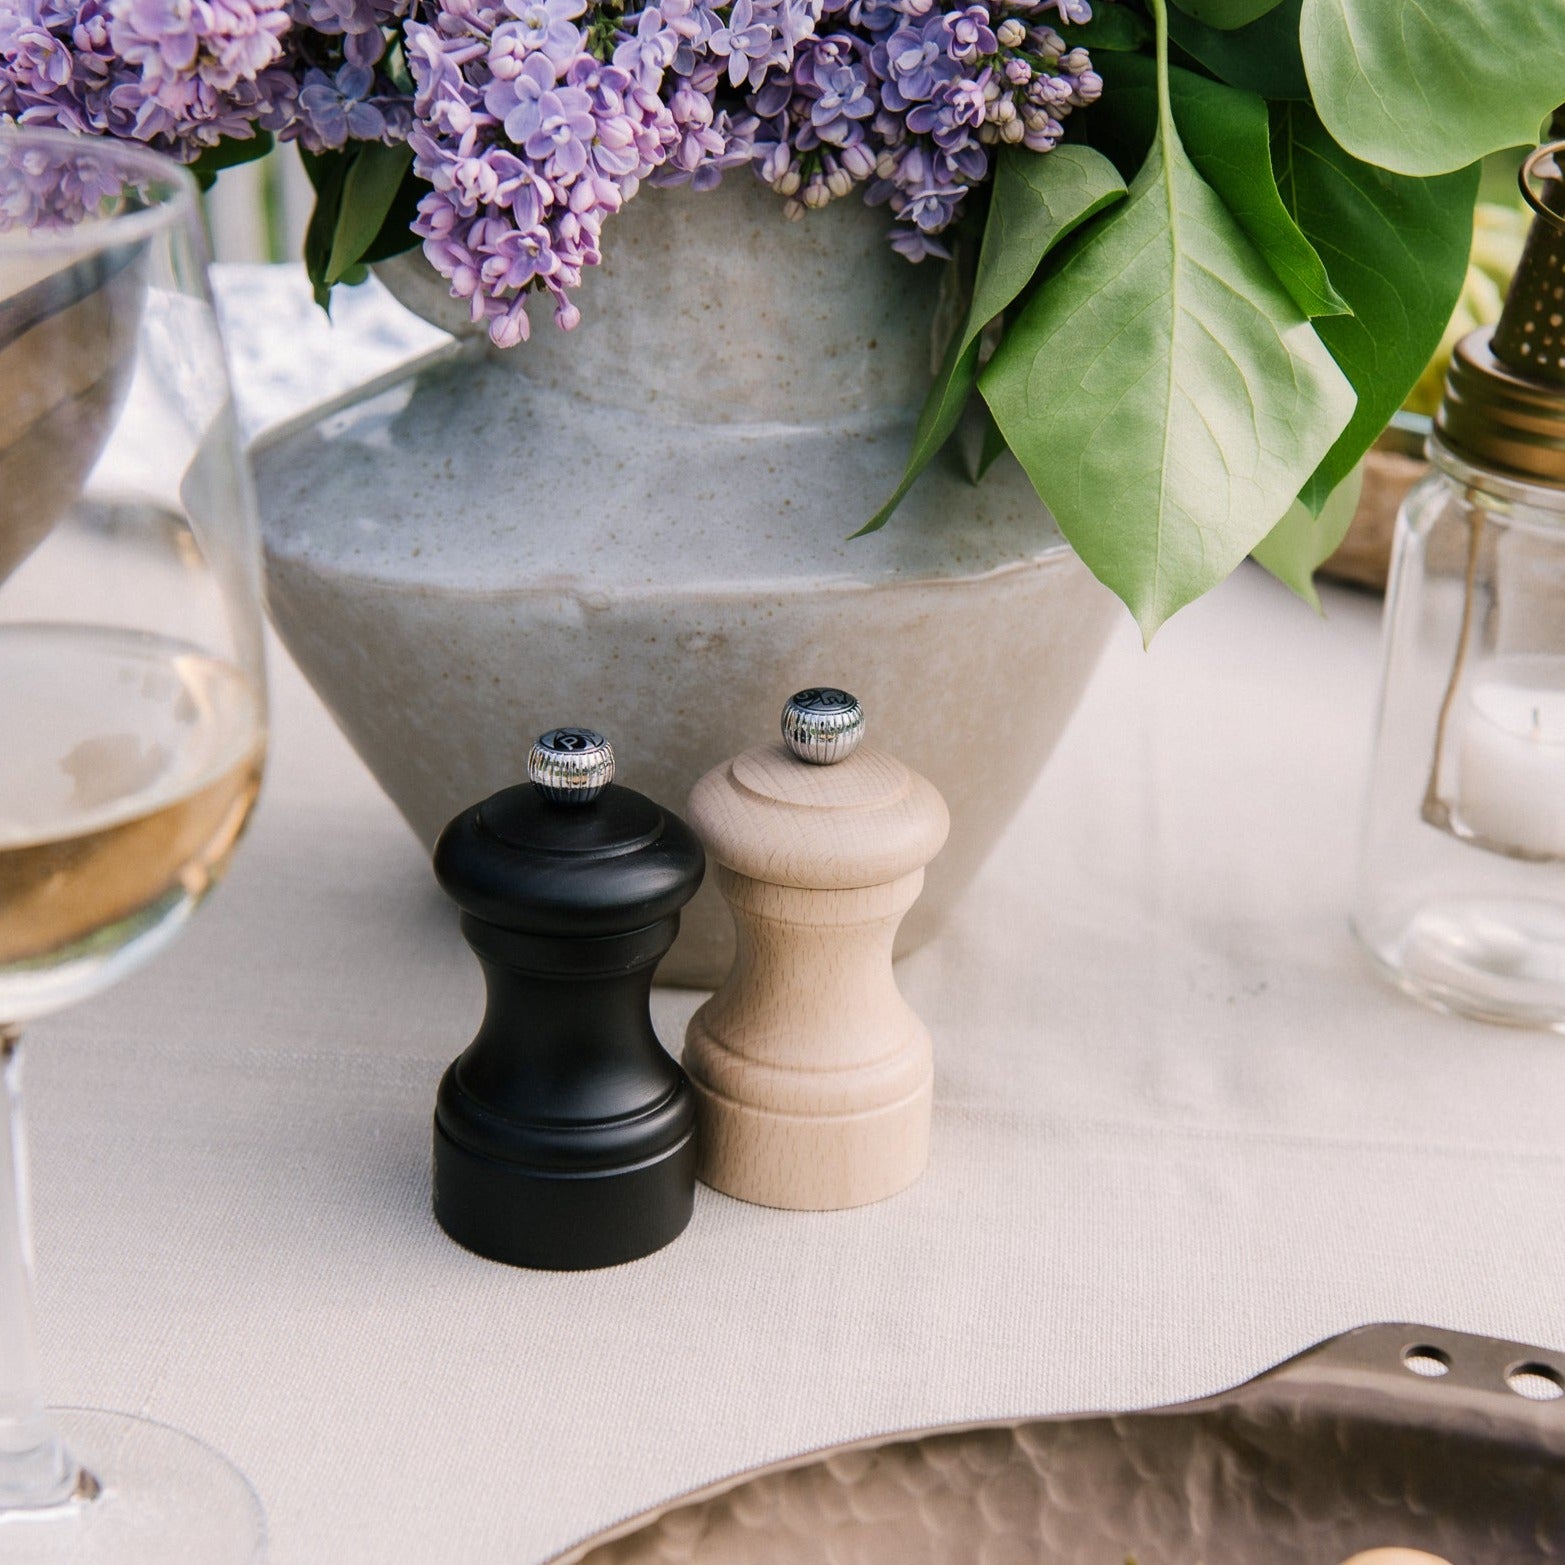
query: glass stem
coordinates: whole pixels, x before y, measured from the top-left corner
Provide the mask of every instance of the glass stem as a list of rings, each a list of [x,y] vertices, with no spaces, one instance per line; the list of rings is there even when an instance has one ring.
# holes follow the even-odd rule
[[[0,1151],[0,1256],[0,1513],[58,1505],[78,1492],[81,1477],[46,1415],[41,1393],[32,1289],[33,1262],[28,1205],[28,1184],[21,1087],[22,1054],[19,1031],[0,1024],[0,1063],[3,1067],[5,1111],[0,1117],[6,1144]]]

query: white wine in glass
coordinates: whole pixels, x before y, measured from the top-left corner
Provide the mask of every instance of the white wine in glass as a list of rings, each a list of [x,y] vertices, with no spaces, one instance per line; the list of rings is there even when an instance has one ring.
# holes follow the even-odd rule
[[[51,131],[0,126],[0,1053],[8,1111],[0,1123],[0,1285],[0,1562],[69,1560],[84,1565],[236,1565],[263,1557],[261,1509],[242,1475],[198,1439],[129,1414],[46,1408],[38,1384],[20,1111],[21,1025],[101,990],[170,941],[220,877],[258,795],[267,735],[257,530],[206,273],[195,186],[187,172],[147,151]]]

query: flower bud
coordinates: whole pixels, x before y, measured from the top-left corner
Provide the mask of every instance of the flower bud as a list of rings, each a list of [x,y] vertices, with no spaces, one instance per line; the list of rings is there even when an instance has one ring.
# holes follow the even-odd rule
[[[1074,75],[1078,75],[1091,67],[1090,57],[1085,49],[1078,47],[1072,49],[1062,57],[1061,64],[1065,70]]]
[[[894,154],[888,151],[881,153],[875,164],[875,173],[879,178],[889,180],[895,177],[898,170],[899,163]]]
[[[978,127],[977,135],[980,142],[986,144],[993,144],[999,140],[1000,135],[998,125],[987,121]]]
[[[802,198],[804,206],[812,210],[817,210],[829,204],[831,196],[824,181],[817,177],[811,180],[805,189]]]
[[[853,184],[852,176],[844,169],[839,167],[828,176],[826,181],[828,189],[833,197],[842,198],[851,191]]]
[[[866,179],[873,173],[877,172],[876,158],[866,145],[860,143],[842,149],[839,155],[841,163],[851,176],[857,179]]]
[[[1019,118],[1013,117],[1000,127],[1000,136],[1002,141],[1008,144],[1016,144],[1023,141],[1026,133],[1025,127]]]
[[[991,76],[984,86],[984,97],[987,102],[992,103],[998,100],[1001,95],[1000,85]]]
[[[783,209],[783,215],[787,220],[796,221],[802,218],[805,213],[805,206],[796,198],[790,198],[785,203]]]
[[[1017,110],[1014,101],[1008,97],[1000,99],[994,106],[992,118],[1003,127],[1017,118]]]
[[[1007,81],[1014,86],[1024,86],[1032,79],[1032,69],[1030,65],[1025,59],[1013,58],[1005,63],[1004,72]]]
[[[795,196],[803,183],[799,171],[794,168],[788,168],[777,181],[774,187],[777,192],[786,197]]]

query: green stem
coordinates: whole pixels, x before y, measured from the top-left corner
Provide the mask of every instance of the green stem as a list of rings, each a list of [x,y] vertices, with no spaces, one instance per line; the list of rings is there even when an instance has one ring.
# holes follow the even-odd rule
[[[1167,140],[1172,138],[1174,132],[1169,74],[1169,42],[1166,0],[1148,0],[1155,24],[1155,56],[1157,72],[1159,133]]]

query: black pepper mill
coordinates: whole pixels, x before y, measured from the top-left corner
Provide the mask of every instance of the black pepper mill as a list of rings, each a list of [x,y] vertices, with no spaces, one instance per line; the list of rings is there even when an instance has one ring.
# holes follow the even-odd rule
[[[653,971],[677,935],[679,911],[698,888],[705,867],[701,844],[681,819],[635,791],[612,785],[613,751],[603,736],[579,727],[544,733],[529,755],[529,782],[500,791],[451,820],[436,845],[433,864],[440,883],[462,910],[461,931],[483,966],[488,996],[485,1018],[471,1045],[449,1066],[438,1089],[434,1134],[434,1210],[441,1227],[462,1245],[488,1258],[529,1267],[569,1271],[613,1265],[656,1251],[683,1231],[691,1215],[696,1162],[693,1095],[683,1072],[659,1043],[648,1012]]]

